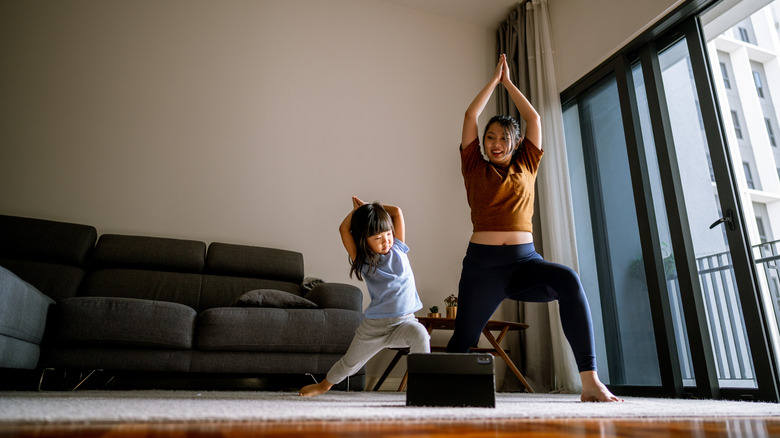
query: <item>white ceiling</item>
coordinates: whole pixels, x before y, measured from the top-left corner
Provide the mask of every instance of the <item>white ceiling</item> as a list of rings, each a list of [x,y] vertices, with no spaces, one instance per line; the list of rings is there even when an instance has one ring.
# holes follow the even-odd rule
[[[382,0],[384,1],[423,11],[448,18],[453,19],[488,28],[497,28],[500,23],[505,19],[509,12],[520,0]]]

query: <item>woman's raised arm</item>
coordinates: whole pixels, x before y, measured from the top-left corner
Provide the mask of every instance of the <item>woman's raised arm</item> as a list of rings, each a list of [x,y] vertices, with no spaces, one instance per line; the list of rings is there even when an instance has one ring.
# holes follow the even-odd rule
[[[461,149],[467,146],[477,138],[479,137],[478,118],[484,109],[495,88],[501,80],[503,66],[505,63],[505,55],[502,55],[497,65],[492,78],[483,88],[471,103],[467,109],[464,118],[462,136]]]
[[[526,123],[525,137],[530,141],[538,148],[542,149],[541,140],[541,121],[540,116],[536,110],[528,100],[512,82],[509,73],[509,69],[505,55],[501,56],[502,62],[501,83],[508,92],[520,115]]]

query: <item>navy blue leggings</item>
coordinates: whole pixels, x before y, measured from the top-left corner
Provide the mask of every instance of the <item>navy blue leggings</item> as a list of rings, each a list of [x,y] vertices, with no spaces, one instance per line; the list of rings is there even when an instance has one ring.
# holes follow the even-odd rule
[[[592,324],[588,302],[577,273],[566,266],[546,261],[536,252],[533,243],[497,246],[470,243],[465,256],[459,285],[458,308],[454,332],[447,346],[447,352],[468,352],[478,341],[482,330],[501,302],[506,298],[528,302],[547,302],[558,299],[563,331],[572,348],[579,372],[596,370],[595,350]]]

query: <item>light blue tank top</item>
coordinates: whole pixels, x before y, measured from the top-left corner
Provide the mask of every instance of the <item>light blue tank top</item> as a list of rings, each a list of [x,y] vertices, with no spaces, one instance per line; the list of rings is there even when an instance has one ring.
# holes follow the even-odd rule
[[[364,265],[362,274],[367,286],[371,301],[364,313],[366,318],[373,319],[397,317],[412,313],[422,308],[422,304],[418,295],[412,270],[407,255],[409,248],[401,241],[396,238],[388,254],[380,256],[380,260],[376,271],[368,273],[368,267]]]

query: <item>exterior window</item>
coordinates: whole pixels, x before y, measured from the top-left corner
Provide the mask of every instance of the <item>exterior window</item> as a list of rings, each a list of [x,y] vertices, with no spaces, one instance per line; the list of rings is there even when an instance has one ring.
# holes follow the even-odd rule
[[[750,43],[750,40],[748,32],[746,28],[742,27],[738,27],[739,37],[743,42]]]
[[[766,243],[767,242],[767,238],[762,218],[758,217],[756,217],[756,224],[758,229],[760,242],[762,243]]]
[[[777,144],[772,125],[771,121],[769,118],[765,118],[765,123],[770,143],[773,147],[777,147]]]
[[[758,95],[760,98],[764,98],[763,84],[762,83],[761,77],[759,73],[755,71],[752,72],[754,81]]]
[[[731,113],[733,123],[734,127],[735,133],[738,139],[742,139],[743,138],[741,129],[738,116],[736,112],[732,110]]]
[[[755,189],[755,185],[753,180],[752,175],[749,164],[747,162],[743,162],[743,167],[746,180],[748,188],[753,189]]]
[[[720,67],[723,79],[724,85],[726,89],[731,89],[730,81],[727,68],[725,64],[721,62]]]

